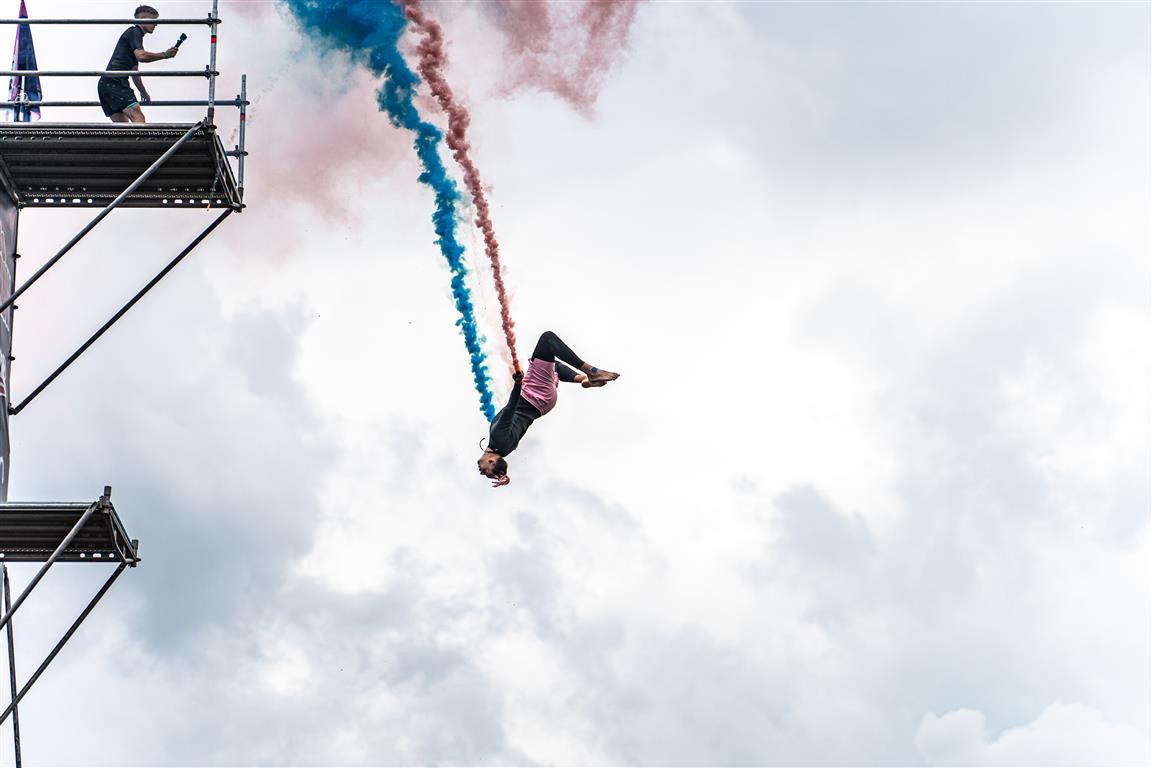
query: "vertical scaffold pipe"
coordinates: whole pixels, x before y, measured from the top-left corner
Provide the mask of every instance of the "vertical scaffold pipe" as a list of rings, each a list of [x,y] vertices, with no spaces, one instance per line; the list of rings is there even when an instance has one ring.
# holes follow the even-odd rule
[[[246,74],[242,74],[241,81],[239,126],[238,167],[238,191],[241,202],[243,202],[244,188],[244,180],[246,145],[245,141],[247,104],[246,91]]]
[[[218,0],[213,0],[212,5],[210,29],[210,53],[207,122],[209,126],[214,125],[214,106],[216,67],[218,16]]]

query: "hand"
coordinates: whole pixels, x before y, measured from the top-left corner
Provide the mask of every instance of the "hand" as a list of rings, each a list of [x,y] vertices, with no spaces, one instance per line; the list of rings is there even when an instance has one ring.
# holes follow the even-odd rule
[[[150,93],[142,89],[140,91],[140,104],[149,104],[151,101]]]
[[[177,54],[179,50],[175,47],[171,47],[165,51],[166,58],[174,58]]]

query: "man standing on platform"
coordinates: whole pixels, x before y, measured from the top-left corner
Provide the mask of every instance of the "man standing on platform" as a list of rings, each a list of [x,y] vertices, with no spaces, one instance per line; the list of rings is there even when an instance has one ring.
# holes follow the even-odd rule
[[[157,25],[146,21],[159,18],[158,12],[150,6],[142,5],[134,11],[134,18],[143,22],[134,25],[123,32],[118,41],[106,68],[107,71],[137,72],[140,63],[148,63],[175,57],[178,51],[174,46],[161,53],[147,52],[143,47],[143,36],[153,32]],[[128,75],[121,77],[101,77],[98,84],[99,99],[104,112],[114,122],[145,123],[145,118],[140,105],[149,103],[150,97],[139,74],[131,74],[132,79],[139,92],[139,100],[128,84]]]

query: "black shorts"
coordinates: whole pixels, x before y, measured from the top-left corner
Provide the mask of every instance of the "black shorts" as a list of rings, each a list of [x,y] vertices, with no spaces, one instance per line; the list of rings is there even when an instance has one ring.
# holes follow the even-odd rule
[[[101,78],[98,82],[98,94],[100,103],[105,115],[109,116],[123,111],[133,105],[139,104],[137,96],[128,84],[128,78]]]

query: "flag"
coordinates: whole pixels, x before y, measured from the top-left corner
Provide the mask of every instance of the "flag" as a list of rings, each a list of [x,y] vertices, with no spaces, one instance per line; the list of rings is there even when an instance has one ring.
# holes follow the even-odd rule
[[[21,24],[17,26],[12,68],[15,70],[34,70],[38,69],[30,25]],[[15,76],[10,79],[9,101],[16,102],[38,101],[42,100],[40,76]],[[22,104],[13,105],[13,120],[17,122],[29,122],[40,119],[40,108],[36,106],[29,107]],[[25,0],[20,1],[19,18],[28,18]]]

